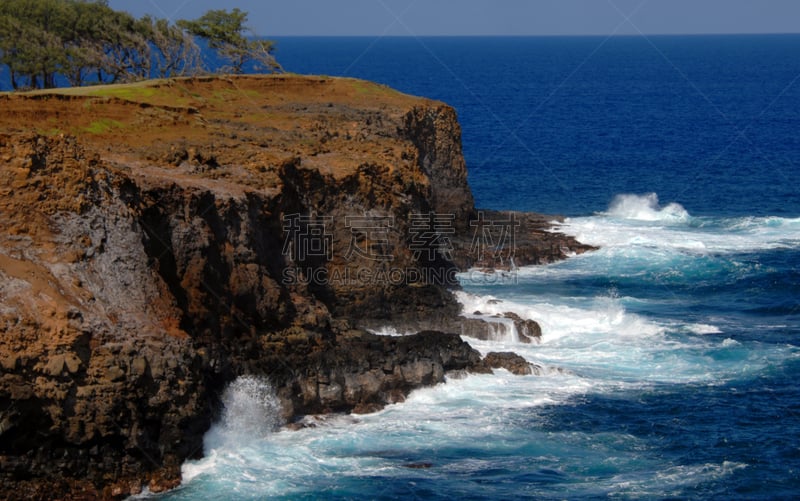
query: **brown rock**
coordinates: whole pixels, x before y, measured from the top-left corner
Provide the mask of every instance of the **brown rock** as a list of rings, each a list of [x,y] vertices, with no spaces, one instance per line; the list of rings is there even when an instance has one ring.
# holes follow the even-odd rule
[[[138,376],[142,376],[146,373],[148,366],[146,358],[142,357],[137,357],[132,360],[131,365],[131,373]]]
[[[511,352],[489,352],[484,359],[484,363],[492,368],[503,368],[516,375],[529,375],[533,373],[531,364],[518,354]]]
[[[7,371],[13,371],[17,368],[19,357],[12,353],[10,353],[0,358],[0,367]]]
[[[518,315],[512,312],[505,312],[502,316],[513,320],[520,342],[528,344],[535,342],[540,343],[542,334],[540,325],[535,320],[523,319]]]
[[[67,353],[64,357],[64,363],[67,371],[71,374],[76,374],[79,370],[81,366],[82,362],[75,353]]]
[[[65,370],[65,355],[61,354],[55,354],[57,355],[52,355],[46,360],[46,364],[43,368],[43,372],[52,376],[60,376]]]
[[[125,371],[121,368],[117,366],[110,366],[106,371],[106,377],[110,382],[120,381],[124,380],[126,375]]]

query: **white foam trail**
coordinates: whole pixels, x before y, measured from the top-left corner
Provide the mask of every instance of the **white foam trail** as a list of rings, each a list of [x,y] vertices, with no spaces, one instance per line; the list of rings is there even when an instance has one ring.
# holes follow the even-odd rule
[[[638,497],[664,497],[664,493],[682,487],[697,485],[729,476],[739,470],[749,467],[746,463],[726,461],[720,464],[706,463],[706,464],[686,466],[682,465],[668,467],[651,477],[640,478],[640,473],[617,475],[608,482],[613,486],[612,491],[617,494]]]

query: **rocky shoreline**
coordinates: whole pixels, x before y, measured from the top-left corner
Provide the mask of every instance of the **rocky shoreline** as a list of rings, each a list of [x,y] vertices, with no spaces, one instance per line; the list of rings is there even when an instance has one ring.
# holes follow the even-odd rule
[[[459,335],[491,336],[497,327],[478,319],[465,319],[452,293],[455,272],[472,267],[498,270],[553,261],[591,249],[568,237],[548,232],[551,217],[476,210],[468,185],[455,110],[442,103],[400,94],[382,86],[357,80],[280,75],[264,77],[204,78],[0,96],[4,112],[0,123],[0,498],[120,498],[148,487],[155,493],[179,484],[181,463],[202,454],[202,437],[220,412],[222,390],[239,375],[265,376],[275,385],[287,421],[309,413],[368,412],[404,398],[412,389],[441,382],[449,371],[488,371],[497,366],[525,374],[525,365],[508,353],[482,359]],[[532,322],[507,316],[532,343],[540,333]],[[402,337],[376,336],[365,329],[387,327],[420,333]]]

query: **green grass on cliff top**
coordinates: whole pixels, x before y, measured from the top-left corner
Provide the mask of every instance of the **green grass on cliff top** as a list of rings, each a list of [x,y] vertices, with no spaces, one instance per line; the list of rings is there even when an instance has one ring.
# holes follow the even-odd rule
[[[111,97],[127,98],[148,97],[154,95],[158,89],[154,88],[172,81],[169,79],[152,79],[137,82],[117,84],[95,85],[76,87],[68,87],[49,89],[42,89],[24,92],[21,92],[22,95],[46,95],[48,94],[59,95],[94,97],[102,97],[106,96]]]
[[[365,97],[388,98],[414,98],[387,86],[365,80],[347,77],[339,77],[304,75],[285,73],[270,75],[244,75],[238,76],[222,75],[152,79],[131,83],[96,85],[77,87],[69,87],[50,89],[42,89],[24,92],[5,92],[0,94],[16,94],[32,96],[53,95],[107,98],[116,98],[128,101],[158,105],[167,105],[183,107],[196,105],[198,101],[224,101],[235,93],[246,94],[253,99],[259,93],[251,89],[234,89],[219,91],[207,96],[190,92],[185,86],[193,82],[227,81],[235,85],[236,78],[251,79],[284,78],[322,82],[333,81],[341,84],[346,83],[351,86],[355,94]]]

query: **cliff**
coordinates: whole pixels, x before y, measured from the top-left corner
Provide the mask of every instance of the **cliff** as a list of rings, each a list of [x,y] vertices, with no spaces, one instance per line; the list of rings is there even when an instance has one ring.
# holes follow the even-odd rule
[[[287,420],[303,414],[336,411],[368,411],[401,399],[414,387],[441,382],[449,370],[487,370],[479,355],[456,335],[430,331],[398,339],[375,336],[360,330],[368,326],[432,327],[454,333],[482,328],[461,323],[451,289],[458,267],[508,265],[501,255],[476,254],[473,220],[510,215],[476,212],[467,182],[456,112],[442,103],[404,95],[382,86],[358,80],[289,76],[200,78],[0,96],[0,361],[0,496],[119,497],[149,486],[154,492],[177,485],[183,460],[202,454],[202,437],[219,411],[221,390],[239,374],[265,375],[276,385]],[[544,232],[545,220],[521,215],[515,265],[550,261],[587,248],[569,239]]]

